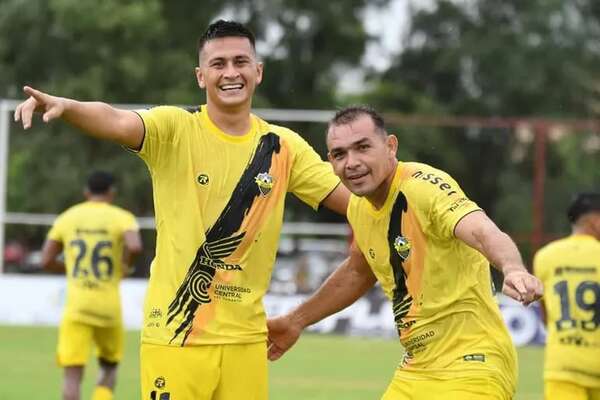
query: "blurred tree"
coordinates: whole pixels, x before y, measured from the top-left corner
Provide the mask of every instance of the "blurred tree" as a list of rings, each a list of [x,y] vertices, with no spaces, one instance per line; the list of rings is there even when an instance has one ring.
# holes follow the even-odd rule
[[[267,0],[255,1],[237,0],[180,0],[175,3],[164,0],[123,1],[59,0],[0,0],[0,98],[22,98],[21,87],[26,84],[60,95],[86,100],[100,100],[115,103],[181,104],[202,103],[204,99],[196,84],[193,72],[197,64],[196,41],[209,23],[219,17],[232,18],[248,23],[257,35],[259,52],[266,64],[264,80],[258,91],[255,106],[317,108],[332,107],[340,68],[358,64],[370,38],[364,30],[361,18],[363,7],[384,6],[389,0],[356,0],[327,2]],[[10,155],[8,203],[10,211],[56,212],[81,199],[80,189],[90,169],[102,167],[116,173],[120,178],[120,203],[143,215],[152,214],[151,182],[142,162],[117,146],[77,135],[64,123],[43,124],[39,121],[30,132],[23,134],[15,124],[12,128]],[[322,126],[294,124],[310,142],[322,144]],[[297,208],[296,216],[310,215],[308,208]]]
[[[596,116],[599,109],[598,94],[600,78],[597,67],[600,60],[600,3],[591,0],[568,2],[557,0],[478,0],[466,2],[439,0],[431,8],[413,7],[409,32],[402,38],[403,50],[384,73],[371,75],[371,91],[363,98],[386,111],[435,115],[522,116],[585,118]],[[399,139],[406,158],[433,163],[453,174],[472,197],[504,223],[504,228],[525,231],[531,229],[531,143],[527,143],[524,157],[515,157],[514,149],[524,145],[516,135],[496,129],[464,128],[466,129],[405,129]],[[570,153],[564,150],[563,143],[552,144],[548,151],[548,193],[564,197],[577,188],[577,182],[600,184],[598,151]],[[569,165],[578,171],[579,179],[573,180],[573,174],[566,173]],[[547,220],[557,213],[548,209]],[[556,193],[555,186],[567,192]]]

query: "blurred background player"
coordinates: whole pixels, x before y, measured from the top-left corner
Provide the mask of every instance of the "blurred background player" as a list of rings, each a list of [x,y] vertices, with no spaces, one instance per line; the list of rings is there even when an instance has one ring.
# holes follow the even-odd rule
[[[537,252],[534,258],[534,272],[542,281],[546,288],[546,296],[542,303],[542,314],[547,326],[544,374],[545,400],[600,400],[600,192],[589,192],[576,195],[568,209],[567,215],[572,227],[571,235],[548,244]]]
[[[134,216],[129,212],[111,204],[115,195],[114,178],[110,173],[98,171],[90,175],[84,193],[87,201],[73,206],[58,216],[49,233],[42,251],[42,266],[49,270],[65,270],[67,279],[66,300],[58,338],[57,361],[64,369],[63,400],[80,400],[80,384],[92,344],[96,345],[100,371],[92,400],[110,400],[115,386],[117,366],[123,354],[123,329],[119,288],[121,279],[131,266],[134,257],[141,253],[142,247],[138,225]],[[57,256],[64,251],[64,264]]]
[[[254,92],[262,80],[263,64],[257,60],[254,34],[240,23],[219,20],[209,26],[198,43],[198,65],[195,69],[198,87],[206,91],[207,104],[188,110],[177,107],[163,106],[137,112],[115,108],[102,102],[83,102],[49,95],[28,87],[24,90],[30,97],[15,109],[15,120],[21,120],[25,129],[31,126],[33,111],[42,111],[44,122],[60,117],[90,135],[116,142],[138,152],[151,172],[157,227],[157,248],[146,293],[140,355],[142,398],[162,399],[227,400],[262,400],[268,397],[267,337],[266,318],[262,300],[268,288],[281,230],[286,196],[290,192],[315,209],[323,205],[341,214],[345,212],[349,194],[326,162],[296,132],[271,124],[250,113]]]
[[[492,293],[489,261],[504,273],[503,293],[527,305],[541,296],[542,284],[525,269],[519,252],[512,240],[496,226],[476,204],[467,198],[458,185],[448,174],[425,164],[397,161],[398,138],[385,132],[384,119],[370,107],[356,106],[338,111],[329,125],[327,140],[330,161],[336,173],[352,193],[347,214],[354,233],[350,255],[312,297],[289,314],[269,320],[270,359],[275,360],[291,347],[304,328],[352,304],[378,281],[392,303],[396,326],[406,353],[382,399],[389,400],[427,399],[438,400],[511,399],[515,392],[517,368],[515,349]]]

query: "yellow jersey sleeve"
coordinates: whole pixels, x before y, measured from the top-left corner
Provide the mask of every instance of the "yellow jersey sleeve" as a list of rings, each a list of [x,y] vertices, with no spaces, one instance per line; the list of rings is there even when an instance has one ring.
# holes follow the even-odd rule
[[[458,184],[450,175],[445,172],[423,164],[416,164],[416,168],[410,172],[411,188],[419,195],[411,196],[411,199],[422,224],[432,235],[441,239],[449,239],[454,237],[454,229],[457,223],[465,216],[470,213],[481,209],[476,203],[468,199]]]
[[[50,230],[47,235],[47,239],[59,242],[64,242],[65,231],[64,233],[66,223],[64,214],[60,214],[54,222]]]
[[[293,193],[304,202],[309,205],[314,209],[318,208],[322,200],[327,197],[340,182],[338,177],[334,174],[331,164],[322,160],[316,152],[305,140],[292,131],[290,136],[286,136],[295,152],[295,156],[290,176],[290,182],[288,191]]]
[[[168,150],[177,139],[176,128],[178,122],[186,111],[177,107],[169,106],[160,106],[145,110],[136,110],[143,122],[145,131],[141,149],[139,149],[138,154],[147,164],[151,168],[155,167],[164,157],[164,152]]]
[[[121,219],[121,228],[123,232],[131,231],[135,231],[135,232],[139,231],[139,225],[135,217],[132,213],[126,211],[125,210]]]

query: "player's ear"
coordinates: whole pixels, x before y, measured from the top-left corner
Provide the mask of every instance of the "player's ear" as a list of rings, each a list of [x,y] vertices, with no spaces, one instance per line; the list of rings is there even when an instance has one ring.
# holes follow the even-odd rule
[[[397,137],[393,134],[388,134],[386,140],[386,144],[391,154],[395,157],[397,153],[398,145],[398,141]]]
[[[195,73],[198,84],[198,85],[201,89],[205,89],[206,87],[206,85],[202,71],[200,67],[195,67]]]
[[[262,81],[264,65],[262,62],[258,62],[256,63],[257,75],[256,83],[257,85],[260,84]]]

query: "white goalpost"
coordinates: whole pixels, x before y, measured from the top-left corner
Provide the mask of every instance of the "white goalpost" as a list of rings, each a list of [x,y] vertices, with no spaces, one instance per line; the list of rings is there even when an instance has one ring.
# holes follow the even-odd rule
[[[5,225],[10,224],[37,225],[50,226],[57,216],[53,214],[42,214],[15,212],[8,212],[7,207],[7,189],[10,136],[10,124],[14,110],[20,101],[5,99],[0,99],[0,274],[4,273]],[[333,116],[335,111],[325,110],[260,109],[254,109],[253,112],[268,121],[303,122],[310,122],[325,123]],[[298,236],[309,235],[323,237],[340,237],[349,235],[350,230],[347,224],[324,223],[288,223],[283,224],[282,235],[294,235]],[[138,221],[142,229],[154,229],[154,217],[139,217]],[[150,107],[150,105],[138,104],[116,104],[117,107],[127,109],[138,109]]]

